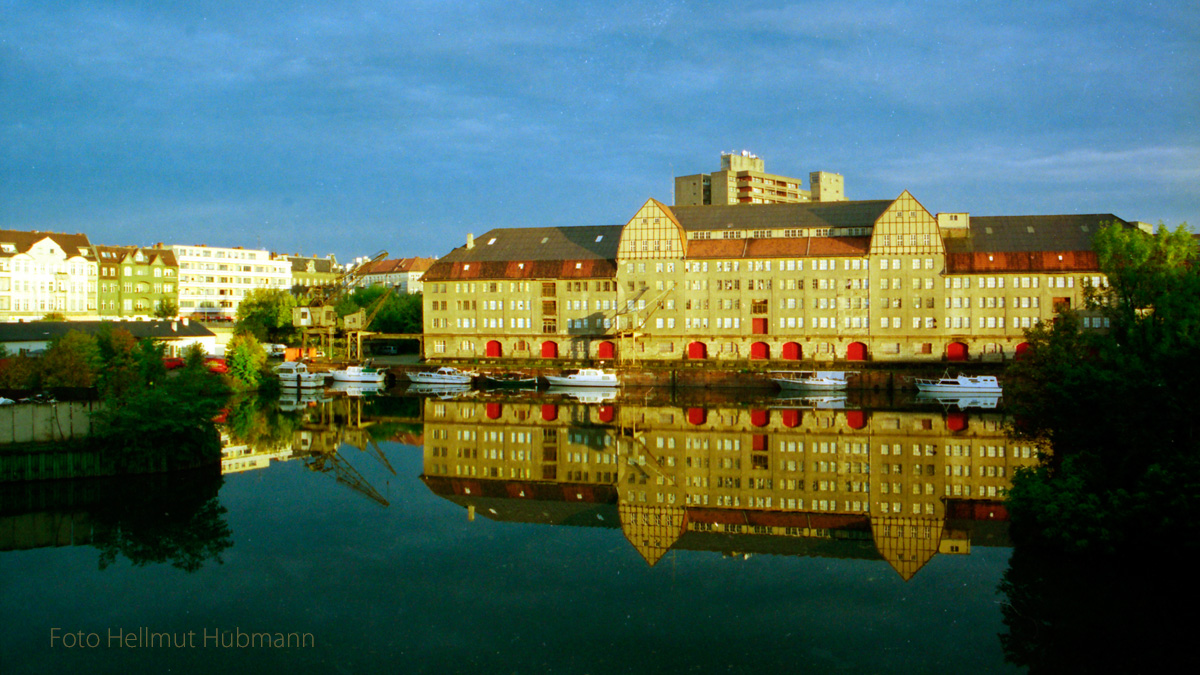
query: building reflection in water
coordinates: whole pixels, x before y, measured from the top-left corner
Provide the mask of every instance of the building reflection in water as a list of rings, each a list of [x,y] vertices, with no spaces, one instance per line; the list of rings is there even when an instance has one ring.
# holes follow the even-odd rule
[[[589,405],[577,402],[445,400],[425,401],[424,481],[432,491],[484,516],[500,520],[620,527],[629,541],[651,566],[672,548],[720,551],[729,555],[759,553],[884,559],[907,581],[936,554],[969,554],[972,545],[1008,543],[1003,496],[1015,469],[1037,463],[1036,448],[1006,439],[1001,414],[924,408],[871,410],[799,405],[783,400],[753,408],[733,404],[686,408],[628,403]]]

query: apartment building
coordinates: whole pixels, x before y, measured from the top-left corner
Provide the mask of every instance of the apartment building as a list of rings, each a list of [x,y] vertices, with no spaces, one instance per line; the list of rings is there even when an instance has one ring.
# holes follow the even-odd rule
[[[1083,307],[1087,287],[1105,284],[1090,239],[1106,222],[1135,226],[1109,214],[972,218],[968,213],[931,214],[907,190],[895,199],[736,206],[668,206],[651,199],[623,226],[495,229],[440,258],[425,275],[424,309],[427,358],[478,357],[628,359],[926,361],[1013,358],[1024,349],[1023,330],[1053,317],[1058,309]],[[1084,326],[1102,328],[1101,317],[1088,317]]]
[[[767,204],[840,201],[845,199],[843,177],[838,174],[820,171],[809,173],[810,188],[804,189],[802,179],[766,173],[764,159],[743,150],[744,152],[721,154],[721,169],[712,173],[675,177],[675,206],[755,204]]]
[[[168,307],[179,308],[178,263],[171,249],[96,245],[94,249],[98,268],[97,312],[100,318],[128,317],[151,317],[166,303]]]
[[[61,314],[68,318],[79,318],[95,315],[97,299],[97,264],[92,246],[86,235],[31,231],[0,230],[0,321],[36,320],[50,313]]]
[[[337,285],[342,274],[342,268],[337,262],[335,257],[331,254],[323,258],[319,257],[308,257],[297,254],[283,254],[275,257],[287,261],[291,264],[291,286],[308,289]]]
[[[232,320],[236,315],[236,309],[242,298],[254,290],[265,289],[289,290],[292,284],[292,264],[290,260],[274,258],[267,250],[245,249],[241,247],[224,248],[199,245],[174,245],[170,247],[179,263],[179,311],[181,316],[189,316],[206,320]]]

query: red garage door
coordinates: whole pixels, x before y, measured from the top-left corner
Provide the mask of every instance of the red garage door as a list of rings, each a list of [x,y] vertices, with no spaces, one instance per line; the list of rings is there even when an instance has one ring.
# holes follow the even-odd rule
[[[611,359],[615,358],[615,347],[613,343],[609,341],[604,341],[599,344],[598,349],[598,358],[603,359]]]
[[[867,352],[865,344],[858,342],[853,342],[848,345],[846,358],[851,361],[865,361],[867,357]]]
[[[542,343],[541,350],[541,356],[544,358],[558,358],[558,351],[557,344],[552,341],[547,341]]]
[[[688,346],[687,354],[689,359],[705,359],[707,356],[706,345],[702,342],[691,342]]]
[[[798,343],[792,342],[787,342],[782,347],[782,358],[785,360],[800,360],[802,356],[802,348]]]
[[[769,344],[762,342],[756,342],[751,345],[750,356],[751,359],[755,359],[762,360],[769,359],[770,353]]]
[[[948,361],[966,361],[968,358],[968,348],[964,343],[958,342],[952,342],[947,347],[946,356]]]

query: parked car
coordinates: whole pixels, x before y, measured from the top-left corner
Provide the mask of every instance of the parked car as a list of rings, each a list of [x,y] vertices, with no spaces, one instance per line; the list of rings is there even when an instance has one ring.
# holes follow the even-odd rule
[[[206,366],[211,372],[218,373],[228,373],[228,367],[224,358],[220,357],[210,357],[205,358]]]
[[[283,344],[273,343],[268,343],[263,345],[269,357],[281,357],[285,355],[287,348],[287,346]]]
[[[166,370],[172,370],[184,367],[185,365],[185,360],[181,357],[165,357],[163,360],[163,364]]]

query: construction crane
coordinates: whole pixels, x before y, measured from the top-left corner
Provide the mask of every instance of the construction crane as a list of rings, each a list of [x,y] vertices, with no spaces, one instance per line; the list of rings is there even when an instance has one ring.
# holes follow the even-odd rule
[[[339,276],[336,283],[331,286],[314,288],[306,305],[293,308],[293,326],[302,330],[301,354],[306,354],[310,337],[314,334],[318,335],[326,354],[332,354],[334,339],[338,329],[338,324],[335,303],[347,294],[361,276],[377,262],[387,257],[387,251],[379,251],[371,259]]]
[[[362,342],[363,337],[372,333],[368,329],[393,292],[393,287],[387,286],[383,294],[367,307],[344,317],[343,321],[346,332],[347,348],[347,358],[351,361],[363,361]]]

